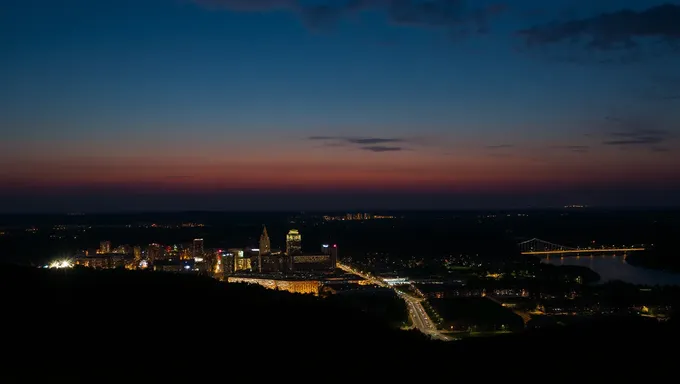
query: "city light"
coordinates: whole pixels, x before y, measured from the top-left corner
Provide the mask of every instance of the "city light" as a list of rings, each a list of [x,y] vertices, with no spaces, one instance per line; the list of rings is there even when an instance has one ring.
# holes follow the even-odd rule
[[[63,269],[72,268],[74,267],[74,264],[72,260],[66,259],[61,259],[63,260],[58,260],[54,261],[49,264],[49,268]]]

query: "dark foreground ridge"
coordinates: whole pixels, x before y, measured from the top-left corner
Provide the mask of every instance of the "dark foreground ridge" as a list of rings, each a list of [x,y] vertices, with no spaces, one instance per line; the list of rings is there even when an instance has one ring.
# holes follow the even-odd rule
[[[144,375],[157,378],[192,372],[202,377],[226,378],[238,371],[240,375],[291,377],[304,376],[333,377],[335,369],[351,375],[369,374],[373,377],[402,378],[420,375],[444,378],[453,374],[479,377],[548,374],[572,375],[583,379],[596,375],[631,378],[633,374],[654,377],[670,370],[677,335],[675,322],[659,323],[655,321],[607,319],[586,326],[547,331],[533,331],[513,336],[473,339],[449,343],[426,340],[419,332],[394,330],[362,312],[350,309],[330,300],[269,290],[260,287],[223,283],[207,278],[150,272],[75,270],[48,270],[4,265],[0,270],[4,302],[5,326],[4,347],[16,364],[5,364],[27,375],[57,377],[61,373]]]

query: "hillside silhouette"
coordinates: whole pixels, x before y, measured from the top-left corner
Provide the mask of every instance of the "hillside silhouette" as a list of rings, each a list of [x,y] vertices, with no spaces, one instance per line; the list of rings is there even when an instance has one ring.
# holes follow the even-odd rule
[[[655,361],[655,375],[665,368],[658,358],[639,352],[643,350],[670,348],[677,335],[674,323],[661,324],[643,319],[605,319],[577,327],[526,332],[506,337],[480,338],[447,343],[432,341],[415,331],[396,330],[358,306],[347,306],[340,301],[268,290],[255,286],[223,283],[206,277],[120,270],[97,271],[84,269],[56,270],[3,266],[0,270],[0,279],[5,298],[5,349],[12,352],[7,361],[28,361],[57,366],[71,373],[77,367],[100,374],[112,369],[119,374],[148,374],[154,377],[172,377],[175,365],[200,365],[197,374],[218,377],[230,366],[250,372],[258,377],[314,371],[326,375],[339,366],[351,374],[370,372],[386,377],[400,377],[404,369],[398,362],[422,364],[423,374],[436,376],[437,364],[448,364],[467,374],[479,371],[479,364],[492,364],[496,367],[530,366],[533,372],[548,372],[551,362],[605,358],[609,361],[635,361],[624,376]],[[578,376],[612,369],[598,363],[584,371],[570,372]],[[50,370],[38,370],[29,373],[38,376],[57,374]],[[608,374],[616,377],[624,371],[615,371]]]

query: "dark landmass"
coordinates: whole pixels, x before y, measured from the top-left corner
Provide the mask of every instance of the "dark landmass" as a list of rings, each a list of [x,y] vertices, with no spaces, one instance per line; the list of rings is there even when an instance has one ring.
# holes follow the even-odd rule
[[[645,252],[633,253],[628,257],[627,262],[632,265],[646,268],[666,270],[680,272],[680,225],[674,222],[666,221],[653,223],[654,232]]]
[[[394,291],[386,288],[382,289],[374,289],[352,293],[330,295],[324,299],[332,306],[346,311],[355,312],[361,312],[382,324],[394,329],[398,329],[409,325],[409,316],[405,301],[398,297]]]
[[[680,222],[680,210],[597,210],[591,209],[561,210],[404,212],[372,212],[395,216],[394,219],[339,221],[324,221],[323,216],[335,213],[237,213],[203,212],[89,215],[0,215],[0,256],[4,261],[41,263],[81,249],[96,248],[101,240],[109,240],[115,245],[125,244],[140,245],[152,243],[171,244],[189,242],[194,238],[204,238],[206,248],[219,248],[256,246],[263,226],[267,225],[273,248],[284,248],[285,233],[292,228],[299,229],[303,236],[302,249],[308,253],[318,252],[322,243],[338,243],[342,257],[362,258],[371,255],[403,258],[418,257],[434,257],[463,254],[479,255],[484,258],[505,260],[517,253],[516,244],[520,241],[536,238],[571,247],[607,244],[651,244],[657,235],[658,222],[677,229]],[[181,226],[189,223],[201,224],[203,226]]]
[[[511,372],[526,372],[526,376],[554,374],[556,365],[567,364],[568,368],[560,370],[560,377],[587,378],[606,374],[608,378],[662,378],[672,366],[663,362],[671,359],[678,333],[674,319],[664,323],[642,318],[607,318],[574,326],[524,332],[516,335],[463,340],[449,343],[430,341],[417,332],[396,331],[380,319],[361,310],[352,310],[338,301],[266,290],[259,287],[224,283],[196,276],[117,270],[48,270],[4,265],[0,270],[0,287],[3,293],[4,338],[6,378],[19,374],[26,381],[32,376],[54,379],[66,374],[84,376],[90,380],[110,379],[114,374],[131,378],[175,379],[183,375],[221,379],[236,373],[257,378],[332,377],[338,372],[353,378],[368,375],[385,379],[440,378],[444,375],[475,375],[486,378],[507,376]],[[615,367],[601,361],[626,363]]]
[[[505,331],[517,331],[523,329],[524,325],[522,319],[511,310],[483,297],[462,297],[460,298],[432,299],[428,300],[432,307],[444,320],[441,326],[443,330],[460,331]]]

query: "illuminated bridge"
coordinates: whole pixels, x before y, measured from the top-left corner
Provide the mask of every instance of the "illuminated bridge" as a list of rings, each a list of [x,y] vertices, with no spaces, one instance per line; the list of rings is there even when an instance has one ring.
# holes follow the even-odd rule
[[[604,253],[623,252],[642,251],[646,248],[638,247],[612,247],[590,248],[583,248],[579,247],[575,248],[556,244],[535,238],[519,243],[518,244],[521,254],[528,255],[540,255],[563,254],[581,254]]]

